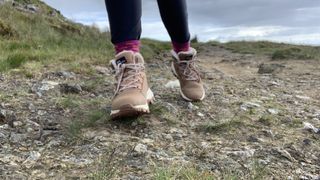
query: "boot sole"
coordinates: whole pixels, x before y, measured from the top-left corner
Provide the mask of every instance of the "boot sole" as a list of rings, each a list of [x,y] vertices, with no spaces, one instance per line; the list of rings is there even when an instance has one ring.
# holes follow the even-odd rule
[[[139,105],[133,106],[129,104],[127,105],[122,106],[120,109],[116,110],[112,110],[110,115],[111,117],[111,119],[118,119],[126,117],[134,117],[150,113],[149,106],[150,103],[151,105],[154,101],[155,100],[153,92],[152,92],[150,88],[147,92],[147,103],[143,105]]]
[[[185,96],[181,89],[181,88],[180,86],[180,91],[179,91],[181,96],[182,96],[183,99],[190,102],[201,101],[205,98],[205,92],[204,92],[202,97],[201,98],[197,100],[193,100],[187,97],[186,98],[186,94]],[[178,76],[174,67],[173,62],[172,62],[171,66],[171,70],[174,76],[180,81]]]

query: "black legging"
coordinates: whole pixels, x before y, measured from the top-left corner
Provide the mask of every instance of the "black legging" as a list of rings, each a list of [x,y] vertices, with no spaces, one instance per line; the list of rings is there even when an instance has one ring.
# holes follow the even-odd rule
[[[112,36],[111,40],[114,44],[130,40],[139,40],[141,35],[141,25],[142,5],[141,0],[105,0],[106,5],[110,24],[111,36]],[[188,25],[188,18],[186,0],[157,0],[159,7],[161,16],[164,24],[170,36],[172,41],[178,43],[187,43],[190,39],[190,35]]]

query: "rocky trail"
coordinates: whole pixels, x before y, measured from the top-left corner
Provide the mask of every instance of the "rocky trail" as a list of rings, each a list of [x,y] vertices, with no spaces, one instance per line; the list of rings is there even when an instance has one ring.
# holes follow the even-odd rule
[[[156,102],[151,107],[152,113],[135,119],[127,119],[120,121],[111,121],[108,116],[114,85],[114,80],[110,70],[104,64],[92,65],[94,70],[90,75],[71,72],[64,69],[52,72],[53,67],[47,66],[32,78],[23,77],[19,74],[5,73],[0,76],[0,179],[140,179],[316,179],[320,178],[320,60],[290,60],[272,61],[268,56],[237,54],[217,46],[199,45],[199,65],[202,70],[208,96],[203,102],[191,103],[183,101],[178,92],[178,84],[170,71],[170,55],[161,54],[152,61],[147,59],[147,70],[151,86],[156,96]]]

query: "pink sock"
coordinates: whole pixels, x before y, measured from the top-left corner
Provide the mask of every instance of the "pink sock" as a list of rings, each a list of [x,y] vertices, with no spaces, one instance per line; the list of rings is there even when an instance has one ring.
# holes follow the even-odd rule
[[[115,50],[117,54],[125,50],[129,51],[138,52],[140,51],[140,41],[138,40],[128,40],[130,41],[126,41],[119,43],[118,43],[114,45],[115,49]]]
[[[190,46],[190,42],[182,43],[172,42],[173,48],[176,53],[183,52],[181,51],[185,52],[183,51],[189,51]]]

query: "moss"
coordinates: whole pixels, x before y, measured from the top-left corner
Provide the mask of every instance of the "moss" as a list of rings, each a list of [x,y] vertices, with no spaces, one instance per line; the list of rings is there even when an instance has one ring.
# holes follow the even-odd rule
[[[0,19],[0,36],[8,37],[12,37],[16,35],[16,33],[11,26],[5,23]]]

